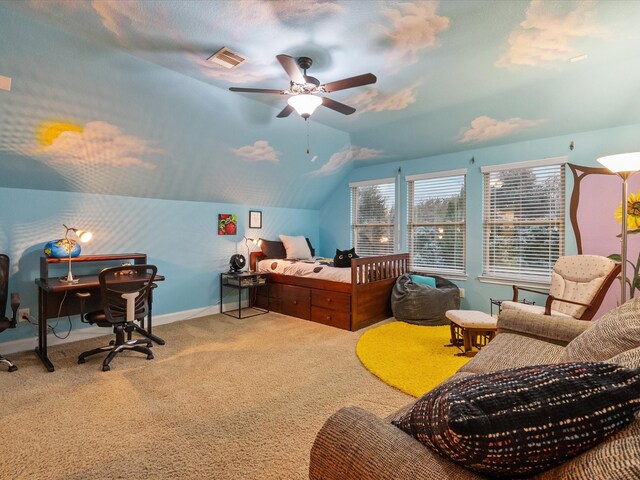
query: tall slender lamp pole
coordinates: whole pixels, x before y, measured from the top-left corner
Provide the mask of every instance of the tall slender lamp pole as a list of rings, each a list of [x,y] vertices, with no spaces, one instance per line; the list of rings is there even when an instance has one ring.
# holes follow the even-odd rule
[[[634,173],[640,170],[640,152],[632,152],[630,153],[619,154],[602,157],[596,160],[604,166],[621,177],[623,181],[622,196],[622,222],[621,245],[621,305],[626,302],[626,287],[627,242],[628,230],[627,226],[628,204],[628,178]]]

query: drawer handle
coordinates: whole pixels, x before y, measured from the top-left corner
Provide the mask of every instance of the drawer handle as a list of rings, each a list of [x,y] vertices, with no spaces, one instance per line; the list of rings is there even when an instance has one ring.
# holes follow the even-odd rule
[[[326,318],[327,321],[330,321],[331,320],[331,316],[327,315]]]
[[[298,301],[297,300],[293,300],[292,303],[295,305],[297,305]]]
[[[331,303],[332,301],[332,299],[330,298],[328,298],[326,299],[328,303]]]

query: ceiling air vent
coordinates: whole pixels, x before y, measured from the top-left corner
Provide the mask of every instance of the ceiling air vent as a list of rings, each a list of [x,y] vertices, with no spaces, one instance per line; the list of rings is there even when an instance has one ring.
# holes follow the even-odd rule
[[[233,68],[237,66],[246,60],[246,58],[235,52],[225,47],[223,47],[217,51],[206,60],[220,65],[224,67],[229,69]]]

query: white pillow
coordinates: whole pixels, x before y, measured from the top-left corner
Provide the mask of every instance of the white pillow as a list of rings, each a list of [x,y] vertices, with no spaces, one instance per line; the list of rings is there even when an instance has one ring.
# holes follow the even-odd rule
[[[279,235],[280,239],[284,245],[286,252],[286,259],[311,259],[311,253],[308,245],[306,240],[304,236],[293,236]]]

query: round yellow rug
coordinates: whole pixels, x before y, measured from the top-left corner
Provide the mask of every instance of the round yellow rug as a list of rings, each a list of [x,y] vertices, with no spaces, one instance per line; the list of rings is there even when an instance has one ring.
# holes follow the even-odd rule
[[[450,341],[450,326],[424,326],[409,324],[405,322],[396,321],[372,329],[364,333],[359,340],[356,347],[357,356],[366,368],[384,382],[414,397],[419,397],[453,374],[471,358],[468,357],[453,356],[460,351],[454,347],[445,347]]]

